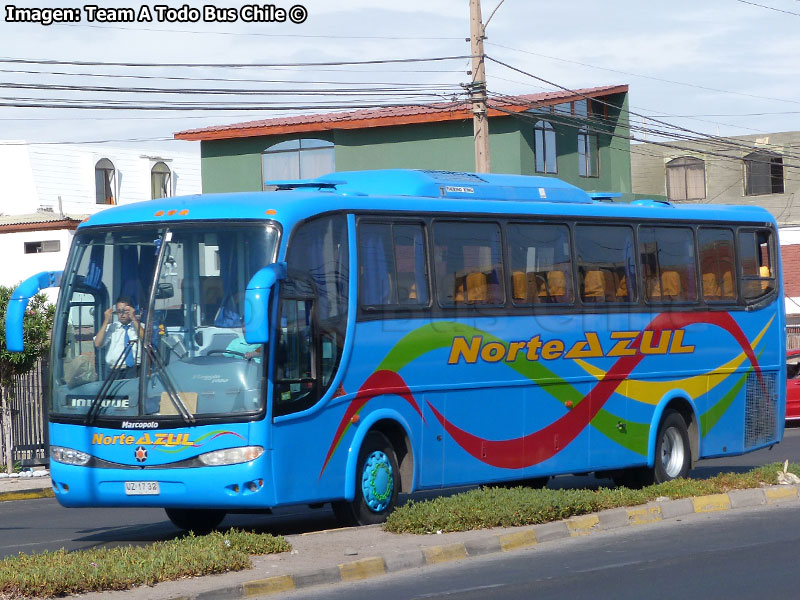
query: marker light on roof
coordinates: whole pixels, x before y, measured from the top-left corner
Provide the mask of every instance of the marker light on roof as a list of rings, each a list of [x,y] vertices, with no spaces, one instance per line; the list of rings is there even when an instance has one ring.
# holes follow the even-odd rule
[[[164,216],[165,212],[162,210],[160,210],[156,212],[155,211],[154,216],[159,217]]]
[[[188,209],[182,209],[178,214],[182,216],[188,215],[189,211]]]
[[[178,211],[174,209],[172,209],[168,211],[167,214],[169,216],[175,215]]]
[[[269,209],[265,211],[265,214],[270,215],[274,215],[278,212],[274,209]]]

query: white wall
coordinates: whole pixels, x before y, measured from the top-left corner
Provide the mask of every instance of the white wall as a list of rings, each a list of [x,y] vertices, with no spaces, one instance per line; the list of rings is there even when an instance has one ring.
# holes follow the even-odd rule
[[[35,231],[0,234],[0,256],[4,257],[3,266],[0,270],[0,285],[12,286],[29,277],[43,271],[56,271],[64,269],[69,249],[74,235],[74,231],[65,230]],[[60,251],[31,254],[24,254],[25,242],[37,242],[47,240],[60,240]],[[57,295],[57,289],[47,291],[51,301],[55,302]],[[14,257],[7,260],[6,257]]]
[[[96,204],[94,167],[99,160],[106,158],[112,162],[116,171],[115,192],[117,204],[127,204],[151,199],[151,170],[156,163],[162,161],[169,167],[172,173],[171,179],[172,195],[185,195],[201,193],[200,160],[199,155],[190,152],[156,151],[115,147],[30,144],[30,160],[39,204],[52,207],[54,211],[58,211],[58,198],[61,197],[64,213],[83,214],[93,213],[108,207]]]
[[[63,212],[70,214],[91,214],[108,207],[96,204],[94,167],[99,160],[107,158],[114,164],[116,175],[116,200],[119,205],[148,200],[151,196],[151,169],[158,162],[163,161],[172,171],[171,183],[172,195],[187,195],[201,193],[200,157],[198,153],[184,151],[148,150],[121,147],[60,144],[26,144],[22,142],[1,142],[0,147],[0,214],[13,215],[34,213],[41,207],[49,207],[58,212],[60,196]]]
[[[29,157],[28,146],[21,142],[11,142],[0,144],[0,214],[22,214],[35,211],[37,198],[35,185]]]
[[[158,162],[164,162],[172,172],[171,181],[172,195],[201,194],[200,156],[198,152],[159,150],[145,150],[127,147],[93,146],[66,144],[41,144],[18,142],[0,142],[0,215],[25,215],[35,213],[42,207],[49,207],[58,217],[60,196],[62,212],[70,216],[92,214],[109,207],[96,203],[94,166],[105,157],[113,163],[116,171],[116,204],[123,204],[151,200],[151,169]],[[47,230],[0,234],[0,285],[13,285],[30,276],[42,271],[63,269],[74,232],[63,230]],[[61,251],[32,254],[24,254],[24,242],[60,240]]]

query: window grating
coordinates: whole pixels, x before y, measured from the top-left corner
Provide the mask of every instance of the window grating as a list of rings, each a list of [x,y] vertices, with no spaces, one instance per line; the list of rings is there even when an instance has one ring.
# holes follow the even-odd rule
[[[763,373],[761,378],[755,373],[751,372],[747,377],[745,407],[745,450],[777,440],[777,373]]]

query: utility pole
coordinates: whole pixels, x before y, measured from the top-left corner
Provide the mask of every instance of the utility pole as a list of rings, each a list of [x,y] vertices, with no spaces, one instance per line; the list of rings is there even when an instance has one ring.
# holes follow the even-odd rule
[[[487,108],[487,93],[485,71],[485,59],[483,43],[485,35],[485,28],[482,22],[480,0],[470,0],[470,37],[472,60],[472,82],[470,88],[470,92],[472,103],[474,131],[475,163],[475,171],[481,173],[487,173],[491,172],[489,142],[489,130]]]

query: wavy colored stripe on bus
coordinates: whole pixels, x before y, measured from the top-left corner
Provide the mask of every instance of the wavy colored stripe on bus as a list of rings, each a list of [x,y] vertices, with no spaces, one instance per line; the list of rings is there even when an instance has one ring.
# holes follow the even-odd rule
[[[568,446],[586,427],[618,387],[645,356],[640,353],[633,356],[626,356],[617,360],[603,379],[592,388],[585,398],[591,397],[593,402],[581,402],[560,418],[541,429],[521,437],[504,440],[489,440],[470,433],[458,427],[448,420],[428,401],[428,406],[447,432],[461,448],[478,460],[495,467],[514,469],[529,467],[547,460]],[[751,347],[742,330],[729,313],[663,313],[654,318],[646,329],[656,331],[667,326],[684,327],[691,324],[708,323],[724,329],[735,338],[748,357],[763,386],[760,367]],[[640,333],[633,344],[638,344],[641,338]]]
[[[574,404],[565,415],[542,429],[522,437],[508,440],[486,440],[463,430],[451,423],[429,403],[428,404],[444,428],[463,449],[482,462],[508,468],[520,468],[533,465],[549,458],[559,451],[554,441],[556,435],[560,448],[566,447],[597,415],[610,397],[645,356],[639,353],[618,359],[603,379],[596,384],[582,400],[592,396],[593,402],[589,403],[580,401]],[[681,328],[694,324],[704,323],[714,325],[727,331],[738,343],[753,366],[763,387],[761,371],[750,343],[739,326],[729,313],[702,312],[698,313],[661,313],[652,320],[645,330],[657,331],[669,328]],[[320,472],[321,476],[348,428],[353,415],[361,409],[373,397],[386,393],[395,393],[399,387],[403,392],[403,397],[419,409],[402,377],[392,371],[382,370],[372,374],[360,389],[370,389],[367,395],[360,396],[361,390],[346,411],[338,428]],[[440,332],[428,339],[437,347],[441,347]],[[395,380],[394,385],[381,387],[392,373],[402,384]],[[642,337],[641,332],[631,344],[631,348],[638,348]],[[425,343],[422,352],[417,348],[418,355],[433,349],[431,343]],[[495,457],[482,456],[490,447]],[[388,364],[385,358],[381,365]]]
[[[378,368],[383,369],[401,369],[427,352],[450,346],[454,335],[482,335],[486,341],[495,341],[505,345],[508,343],[484,331],[456,322],[443,321],[427,325],[408,333],[391,349]],[[635,453],[646,456],[649,427],[649,423],[637,423],[626,420],[626,427],[622,431],[618,426],[621,418],[603,408],[590,423],[597,431],[614,442]],[[573,386],[548,369],[540,363],[528,361],[521,357],[514,361],[503,363],[539,385],[543,391],[565,405],[576,405],[583,399],[583,395]],[[772,319],[756,339],[757,343],[771,323]],[[743,362],[747,354],[743,352],[741,356]],[[617,393],[624,393],[620,388]]]
[[[237,432],[226,430],[216,430],[205,434],[193,441],[190,445],[178,447],[173,449],[167,449],[161,446],[153,445],[152,448],[160,452],[170,454],[177,454],[189,448],[198,448],[203,446],[207,443],[222,436],[232,435],[244,440],[245,438]]]
[[[747,358],[746,353],[742,352],[732,360],[707,373],[685,378],[666,381],[652,381],[629,378],[626,385],[617,392],[639,403],[654,405],[658,403],[663,396],[676,388],[683,390],[694,400],[723,382],[741,366]],[[589,374],[599,380],[605,377],[606,372],[582,359],[578,359],[574,361]],[[768,330],[774,320],[774,315],[750,345],[754,350]],[[708,383],[713,380],[713,384]]]
[[[358,414],[367,402],[377,396],[387,394],[395,394],[406,400],[419,415],[424,423],[424,417],[420,408],[402,377],[396,372],[385,370],[379,370],[370,375],[358,391],[346,410],[334,435],[334,441],[330,447],[319,475],[321,477],[330,460],[353,421],[353,417]]]

